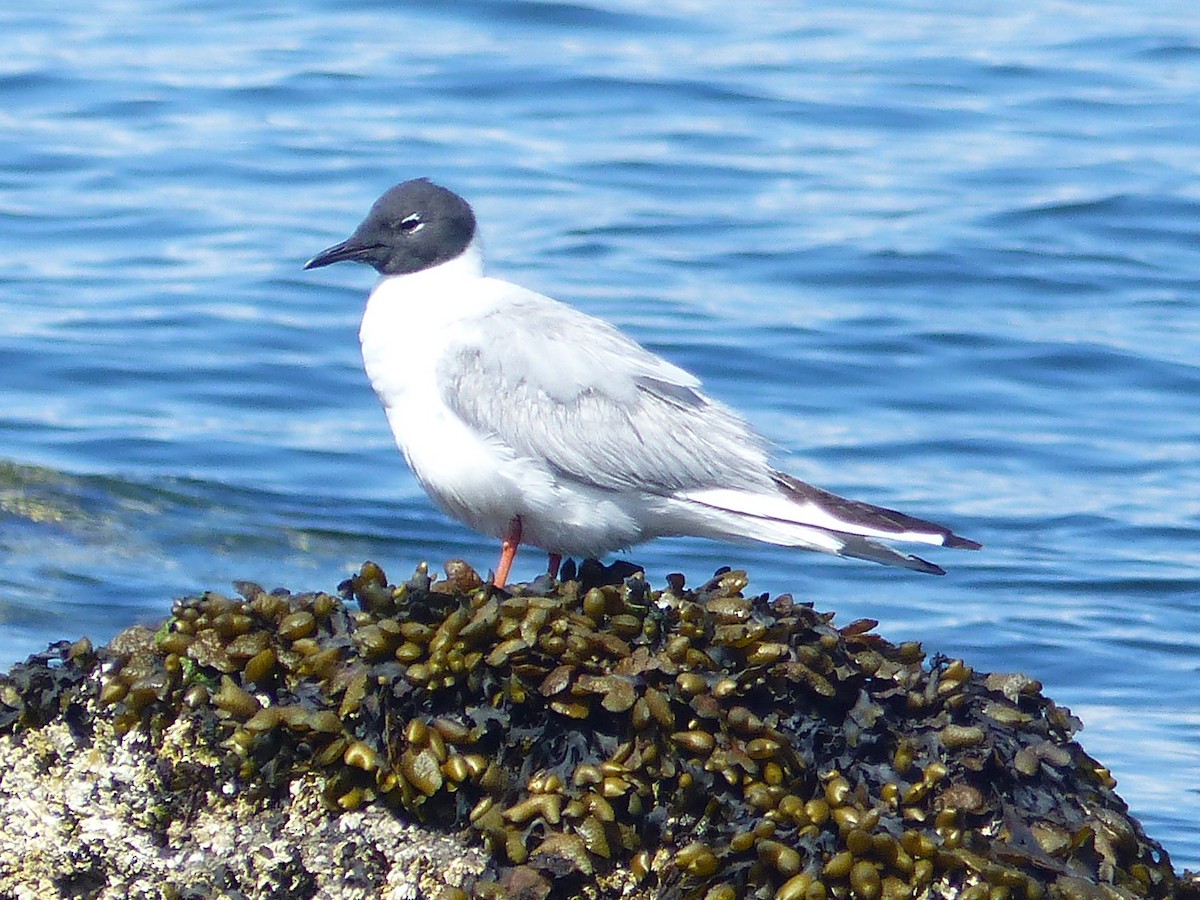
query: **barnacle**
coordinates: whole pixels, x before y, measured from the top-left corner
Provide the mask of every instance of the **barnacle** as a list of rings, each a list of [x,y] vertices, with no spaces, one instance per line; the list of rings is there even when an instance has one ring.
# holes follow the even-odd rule
[[[477,896],[506,896],[506,885],[533,884],[541,896],[600,895],[600,879],[621,869],[627,879],[605,889],[677,898],[967,897],[1073,896],[1089,883],[1139,897],[1170,897],[1176,883],[1165,853],[1129,818],[1108,774],[1071,739],[1079,723],[1023,675],[979,675],[960,660],[926,659],[917,643],[890,644],[864,618],[845,626],[791,597],[744,596],[746,573],[724,569],[695,589],[673,574],[665,590],[652,590],[640,574],[585,564],[576,580],[513,586],[513,595],[496,592],[462,561],[451,561],[438,581],[422,566],[407,583],[393,586],[371,562],[333,594],[269,592],[252,583],[236,583],[237,598],[209,592],[179,601],[159,632],[131,628],[105,648],[59,644],[0,679],[0,730],[31,728],[64,713],[110,716],[120,731],[143,729],[152,736],[176,717],[197,716],[248,790],[281,791],[302,771],[322,775],[330,816],[374,802],[435,826],[464,829],[492,852],[494,870],[474,887]]]

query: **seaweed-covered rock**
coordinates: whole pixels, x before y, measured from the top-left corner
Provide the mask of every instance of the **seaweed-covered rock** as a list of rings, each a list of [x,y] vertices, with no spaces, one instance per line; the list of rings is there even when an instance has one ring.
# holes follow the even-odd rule
[[[451,562],[438,582],[423,569],[396,587],[370,562],[335,595],[273,592],[242,582],[235,598],[210,593],[181,600],[158,632],[134,627],[98,650],[86,642],[56,645],[0,678],[0,894],[20,896],[306,896],[802,898],[1197,897],[1195,879],[1178,880],[1163,849],[1129,816],[1108,772],[1071,739],[1079,723],[1024,676],[975,674],[962,660],[926,659],[917,643],[894,645],[873,633],[870,619],[835,628],[831,617],[791,598],[744,597],[745,573],[724,571],[692,590],[678,574],[653,591],[639,573],[595,566],[497,593],[463,562]]]

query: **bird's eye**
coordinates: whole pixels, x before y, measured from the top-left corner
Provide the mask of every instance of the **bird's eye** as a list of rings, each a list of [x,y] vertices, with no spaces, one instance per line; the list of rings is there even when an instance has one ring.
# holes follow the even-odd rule
[[[402,220],[399,225],[400,230],[406,234],[411,234],[421,229],[424,225],[418,213],[413,213]]]

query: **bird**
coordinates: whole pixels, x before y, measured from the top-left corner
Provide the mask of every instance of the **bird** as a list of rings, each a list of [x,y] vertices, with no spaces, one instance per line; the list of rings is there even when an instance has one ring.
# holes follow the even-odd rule
[[[409,468],[435,504],[448,515],[502,544],[492,583],[503,590],[519,547],[526,544],[548,553],[548,575],[557,578],[563,557],[598,558],[661,536],[693,536],[733,542],[754,541],[854,558],[931,574],[946,574],[939,565],[890,547],[885,540],[976,550],[982,546],[944,526],[814,487],[772,466],[767,443],[737,412],[705,393],[697,377],[643,347],[608,322],[517,284],[485,275],[475,213],[462,196],[423,177],[399,183],[382,194],[350,236],[307,260],[306,271],[347,260],[370,265],[379,277],[367,299],[359,334],[365,370]]]

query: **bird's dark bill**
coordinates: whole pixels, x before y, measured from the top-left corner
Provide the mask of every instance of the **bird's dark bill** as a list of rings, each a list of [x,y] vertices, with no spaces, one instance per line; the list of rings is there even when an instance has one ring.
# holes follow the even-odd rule
[[[377,245],[367,245],[357,242],[352,238],[332,246],[320,252],[305,264],[304,269],[308,270],[325,266],[342,261],[358,261],[369,262],[371,256],[380,249]]]

